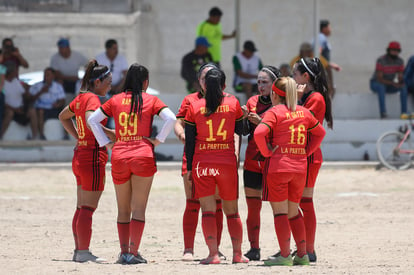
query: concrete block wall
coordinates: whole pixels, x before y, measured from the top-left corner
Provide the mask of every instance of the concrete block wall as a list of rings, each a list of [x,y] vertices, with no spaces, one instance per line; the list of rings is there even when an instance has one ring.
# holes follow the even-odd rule
[[[0,29],[3,37],[14,37],[16,44],[30,63],[30,68],[21,72],[44,69],[49,63],[51,55],[57,51],[56,42],[60,36],[70,36],[73,49],[83,52],[87,57],[93,57],[104,49],[104,41],[110,37],[119,40],[120,52],[125,55],[130,63],[137,61],[149,67],[151,74],[151,86],[159,90],[171,93],[185,93],[185,83],[179,76],[181,57],[194,48],[195,30],[197,25],[207,18],[208,10],[213,6],[219,6],[223,11],[222,24],[224,33],[231,33],[235,27],[235,0],[212,0],[208,1],[194,0],[159,0],[153,1],[143,0],[138,2],[143,11],[130,14],[92,13],[68,13],[0,13]],[[362,1],[320,0],[320,18],[329,18],[332,26],[332,34],[329,40],[332,46],[332,59],[344,69],[334,75],[338,93],[369,93],[368,81],[374,69],[376,58],[384,53],[388,42],[392,40],[400,40],[403,50],[401,55],[406,61],[414,52],[414,29],[410,27],[414,22],[412,14],[414,4],[413,0],[399,0],[389,1],[367,0]],[[313,1],[305,0],[282,1],[268,0],[254,1],[240,0],[240,28],[239,32],[240,44],[249,39],[255,41],[258,51],[264,63],[278,66],[283,62],[287,62],[298,53],[299,46],[302,42],[311,40],[313,36]],[[236,50],[235,39],[223,41],[222,48],[223,57],[222,64],[230,82],[233,75],[231,59]]]

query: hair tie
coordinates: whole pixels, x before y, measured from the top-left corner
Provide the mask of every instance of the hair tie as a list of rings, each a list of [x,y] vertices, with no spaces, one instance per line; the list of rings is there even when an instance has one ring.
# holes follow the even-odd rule
[[[305,67],[308,72],[315,78],[316,77],[315,73],[313,73],[307,65],[303,58],[301,58],[301,62]]]
[[[271,74],[275,80],[277,79],[276,75],[269,69],[265,67],[260,70],[263,71],[267,72]]]
[[[286,97],[286,92],[280,89],[276,86],[276,81],[272,86],[272,91],[279,95],[279,96]]]

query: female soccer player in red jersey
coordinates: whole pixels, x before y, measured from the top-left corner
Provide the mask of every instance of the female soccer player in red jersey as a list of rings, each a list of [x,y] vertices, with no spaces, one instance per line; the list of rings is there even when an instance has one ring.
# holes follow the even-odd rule
[[[104,96],[110,90],[112,77],[109,69],[105,66],[99,66],[96,60],[90,60],[88,64],[82,83],[80,94],[59,114],[59,118],[67,132],[77,139],[77,144],[74,150],[72,165],[73,172],[76,177],[77,185],[77,208],[72,221],[72,228],[75,241],[75,248],[73,261],[80,262],[92,261],[99,262],[103,261],[103,259],[96,257],[89,251],[89,247],[92,231],[92,216],[97,206],[104,187],[105,179],[105,167],[108,157],[106,148],[100,148],[93,134],[88,128],[86,123],[88,118],[101,104],[98,96]],[[76,117],[76,128],[72,122],[72,117]],[[108,135],[112,135],[110,130],[105,128]]]
[[[304,58],[295,63],[293,72],[293,76],[297,83],[305,86],[302,97],[298,103],[310,110],[322,125],[324,118],[329,128],[332,128],[333,124],[331,109],[331,99],[328,93],[328,84],[322,64],[318,58]],[[303,213],[306,231],[307,252],[311,262],[316,262],[316,255],[314,247],[316,228],[316,219],[313,201],[314,188],[319,170],[323,161],[322,152],[319,147],[308,159],[307,175],[305,187],[300,204],[300,207]],[[309,138],[312,139],[312,134]]]
[[[206,94],[204,98],[194,102],[190,105],[185,118],[185,141],[188,172],[186,176],[192,181],[195,188],[195,196],[199,198],[202,210],[202,226],[205,239],[209,249],[209,256],[199,263],[204,264],[217,264],[221,262],[218,254],[216,217],[216,201],[215,196],[217,186],[219,194],[223,201],[223,209],[227,219],[227,223],[233,246],[233,263],[245,263],[249,261],[241,254],[242,232],[242,226],[238,211],[238,177],[237,172],[239,137],[242,132],[242,120],[243,114],[237,99],[233,96],[223,93],[223,81],[225,77],[224,73],[217,69],[210,69],[207,73],[205,79]]]
[[[280,76],[280,72],[278,68],[271,66],[264,66],[260,71],[257,78],[258,90],[260,94],[249,98],[246,105],[242,106],[245,119],[243,133],[245,135],[249,134],[243,170],[244,185],[248,214],[246,222],[249,242],[250,242],[250,250],[244,255],[251,260],[260,260],[260,248],[259,244],[260,222],[260,213],[262,206],[262,170],[264,166],[264,159],[261,155],[254,141],[253,134],[256,127],[260,122],[267,110],[272,107],[270,95],[273,82]]]
[[[118,263],[125,264],[138,264],[147,262],[138,252],[145,223],[145,214],[148,198],[156,168],[154,153],[154,147],[164,141],[174,126],[175,120],[175,115],[160,99],[145,92],[148,87],[149,79],[149,72],[144,66],[134,63],[128,70],[123,88],[122,93],[115,95],[92,114],[88,121],[94,134],[100,145],[112,150],[111,160],[113,181],[115,186],[118,208],[118,214],[117,223],[121,252]],[[113,144],[103,133],[99,123],[107,117],[114,117],[115,125],[116,140]],[[150,138],[153,118],[157,114],[165,121],[161,130],[155,139]]]
[[[265,265],[290,265],[294,264],[303,265],[310,264],[306,249],[305,229],[303,219],[298,210],[299,203],[306,181],[307,156],[313,153],[319,146],[325,134],[325,130],[316,118],[305,108],[301,106],[296,106],[297,100],[296,83],[292,78],[283,77],[276,80],[272,87],[272,103],[274,107],[267,111],[262,121],[257,127],[254,133],[254,138],[259,149],[263,156],[268,158],[264,173],[265,178],[263,190],[263,199],[270,202],[274,215],[274,223],[280,249],[280,253],[270,257],[265,261]],[[297,253],[293,261],[290,252],[290,238],[291,232],[295,240],[297,248]],[[307,141],[308,131],[312,133],[312,140]],[[266,139],[271,138],[269,143]]]
[[[187,169],[186,165],[187,163],[184,150],[182,166],[182,173],[186,198],[186,206],[183,217],[183,226],[184,246],[183,261],[193,261],[194,249],[194,241],[198,220],[200,205],[199,200],[194,198],[194,195],[192,183],[187,178]],[[183,100],[176,116],[177,120],[174,129],[176,135],[181,142],[185,145],[185,134],[184,129],[185,125],[184,120],[186,114],[189,106],[192,102],[196,101],[204,97],[204,92],[202,88],[200,91],[186,96]],[[216,196],[216,201],[217,207],[216,211],[217,231],[217,238],[218,246],[220,245],[223,223],[222,203],[220,198]],[[212,63],[205,63],[200,68],[198,72],[198,78],[200,83],[200,87],[206,87],[204,82],[206,73],[211,69],[214,68],[218,69],[216,65]],[[224,255],[219,252],[220,258],[225,259]]]

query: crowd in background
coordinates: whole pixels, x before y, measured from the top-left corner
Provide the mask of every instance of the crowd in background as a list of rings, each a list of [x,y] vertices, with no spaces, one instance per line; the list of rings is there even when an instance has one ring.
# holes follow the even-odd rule
[[[80,89],[80,80],[88,58],[80,52],[71,49],[69,40],[65,38],[60,38],[57,42],[58,51],[51,57],[49,66],[44,69],[43,76],[43,80],[32,85],[27,84],[28,79],[19,79],[19,67],[28,68],[30,64],[14,44],[12,38],[4,38],[2,44],[2,50],[0,56],[0,87],[2,91],[0,94],[0,139],[2,139],[10,124],[13,120],[23,126],[30,125],[31,130],[31,134],[26,137],[30,140],[45,140],[44,126],[47,119],[57,119],[59,113],[63,108],[67,104],[76,96]],[[108,39],[105,44],[105,50],[95,57],[99,64],[109,67],[113,77],[111,89],[107,96],[102,98],[102,102],[111,96],[119,92],[123,83],[128,67],[128,63],[125,57],[118,52],[118,45],[116,40],[112,39]],[[68,140],[68,136],[65,131],[63,138]]]
[[[39,139],[45,140],[44,126],[47,119],[55,119],[65,103],[69,103],[80,89],[80,70],[84,69],[88,59],[85,55],[71,48],[69,39],[63,38],[59,39],[57,43],[58,51],[51,57],[49,66],[44,69],[44,80],[31,86],[19,78],[19,67],[29,68],[29,62],[14,44],[12,38],[3,38],[0,58],[0,141],[13,120],[21,125],[30,125],[31,134],[26,137],[33,140]],[[374,73],[370,83],[371,90],[378,95],[379,102],[380,118],[387,118],[385,99],[385,94],[400,92],[401,106],[401,118],[406,119],[410,117],[407,107],[407,95],[414,90],[414,55],[405,66],[403,60],[398,55],[401,50],[400,43],[393,41],[388,44],[387,53],[377,60]],[[185,81],[187,90],[190,94],[200,89],[196,74],[202,64],[212,62],[220,66],[222,61],[221,50],[221,41],[236,38],[236,30],[229,34],[223,34],[220,21],[223,13],[218,7],[212,7],[209,12],[208,18],[196,27],[195,48],[182,58],[181,75]],[[256,80],[258,73],[266,63],[260,57],[255,42],[247,39],[243,44],[243,49],[232,57],[234,76],[231,87],[227,87],[228,91],[235,93],[241,103],[245,103],[253,95],[258,93]],[[114,77],[111,90],[102,102],[119,92],[124,81],[129,62],[123,55],[119,54],[117,41],[113,39],[108,39],[105,44],[105,50],[94,57],[98,63],[109,67]],[[326,71],[329,93],[332,99],[335,93],[333,70],[340,71],[342,67],[331,61],[331,47],[327,38],[331,35],[331,26],[329,20],[320,20],[320,26],[319,43],[320,47],[320,59]],[[314,41],[305,41],[299,46],[298,55],[281,63],[279,68],[282,76],[290,76],[293,64],[302,58],[314,58]],[[67,139],[68,135],[64,133],[63,138]]]

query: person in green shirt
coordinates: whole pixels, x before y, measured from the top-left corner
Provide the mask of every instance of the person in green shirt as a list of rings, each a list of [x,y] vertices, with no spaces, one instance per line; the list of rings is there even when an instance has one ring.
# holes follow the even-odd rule
[[[234,38],[236,35],[236,29],[230,35],[226,35],[222,33],[222,26],[220,22],[223,13],[218,7],[214,7],[210,9],[208,19],[198,25],[196,35],[198,37],[202,36],[207,38],[208,42],[212,45],[209,48],[209,52],[212,56],[213,62],[220,66],[221,56],[221,41],[224,40]]]

